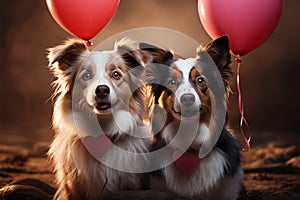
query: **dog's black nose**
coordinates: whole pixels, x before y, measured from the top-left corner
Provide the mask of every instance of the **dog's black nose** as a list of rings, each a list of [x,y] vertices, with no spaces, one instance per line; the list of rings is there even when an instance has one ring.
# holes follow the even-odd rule
[[[180,102],[185,105],[189,105],[194,103],[195,102],[195,98],[194,94],[190,93],[189,93],[182,95],[180,98]]]
[[[106,97],[110,94],[110,90],[108,86],[104,85],[98,85],[95,91],[96,96],[102,98]]]

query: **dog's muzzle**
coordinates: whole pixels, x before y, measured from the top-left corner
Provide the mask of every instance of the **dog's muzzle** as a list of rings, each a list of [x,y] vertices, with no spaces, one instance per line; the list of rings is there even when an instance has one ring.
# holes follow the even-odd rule
[[[95,105],[94,105],[96,109],[101,111],[106,110],[111,108],[111,104],[109,96],[110,94],[110,88],[106,85],[98,85],[95,91]]]
[[[180,97],[180,101],[183,106],[192,106],[195,102],[195,98],[194,94],[190,93],[186,93],[188,94],[184,94]]]
[[[186,117],[188,118],[193,116],[198,112],[196,102],[196,98],[194,94],[190,93],[186,93],[182,95],[179,100],[180,102],[181,115],[182,117]]]

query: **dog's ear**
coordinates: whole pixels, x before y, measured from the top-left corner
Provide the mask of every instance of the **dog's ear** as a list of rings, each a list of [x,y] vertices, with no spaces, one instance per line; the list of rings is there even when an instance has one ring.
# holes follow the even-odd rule
[[[232,71],[230,67],[231,60],[229,43],[228,36],[223,36],[221,37],[216,39],[212,41],[203,48],[199,48],[197,52],[197,58],[201,57],[201,52],[206,51],[210,56],[218,68],[220,72],[224,82],[227,92],[231,91],[230,90],[230,87],[229,87],[232,74]]]
[[[48,49],[48,53],[49,52],[47,57],[49,61],[49,66],[51,71],[52,71],[56,74],[61,72],[62,73],[66,70],[72,67],[73,67],[74,63],[76,63],[85,52],[88,52],[88,49],[85,44],[84,41],[77,39],[70,39],[66,41],[61,45],[51,48]]]
[[[126,63],[127,66],[131,68],[132,68],[142,65],[140,66],[145,66],[146,64],[152,60],[152,56],[147,52],[141,51],[138,47],[137,43],[133,41],[126,38],[124,38],[119,41],[115,43],[115,51],[116,51],[120,54],[122,58]]]
[[[162,93],[166,88],[164,85],[165,80],[168,78],[170,67],[173,61],[173,53],[169,51],[162,49],[159,48],[149,44],[144,43],[140,43],[140,49],[144,51],[149,52],[152,56],[152,62],[150,63],[146,66],[145,76],[146,82],[147,84],[151,85],[153,95],[154,95],[155,100],[155,104],[158,104],[158,101]]]
[[[173,61],[174,56],[173,53],[167,50],[159,48],[159,47],[154,46],[150,44],[144,43],[140,43],[139,46],[139,48],[143,51],[150,53],[152,57],[152,63],[164,64],[165,65],[170,65]]]
[[[229,65],[231,61],[230,51],[228,36],[223,36],[221,37],[216,39],[212,41],[204,47],[204,48],[214,61],[215,63],[218,67],[221,70]]]

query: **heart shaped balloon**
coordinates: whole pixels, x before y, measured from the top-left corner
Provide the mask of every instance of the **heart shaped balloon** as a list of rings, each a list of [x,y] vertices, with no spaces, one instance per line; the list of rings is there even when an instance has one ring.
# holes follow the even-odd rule
[[[101,158],[104,154],[108,151],[112,144],[110,138],[107,136],[103,134],[100,135],[96,137],[91,136],[87,136],[83,138],[81,138],[81,140],[83,144],[92,156],[97,159]]]
[[[51,14],[58,24],[68,32],[79,38],[84,40],[88,40],[92,38],[102,30],[109,22],[115,13],[117,9],[119,4],[119,0],[46,0],[46,3]]]
[[[194,152],[183,152],[180,150],[175,150],[172,155],[172,158],[176,167],[180,169],[183,173],[188,174],[196,168],[200,163],[200,159],[198,156],[198,152],[192,151]]]
[[[259,46],[267,39],[268,39],[276,27],[282,12],[283,0],[198,0],[198,11],[202,24],[209,35],[214,39],[224,35],[228,35],[230,40],[231,52],[236,55],[245,55]]]

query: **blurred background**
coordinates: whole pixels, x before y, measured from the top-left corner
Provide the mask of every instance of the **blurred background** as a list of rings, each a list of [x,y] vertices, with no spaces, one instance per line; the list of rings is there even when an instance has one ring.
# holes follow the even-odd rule
[[[48,11],[45,1],[40,0],[23,1],[19,0],[1,1],[0,14],[0,139],[0,144],[16,144],[31,145],[37,140],[50,141],[52,136],[51,127],[51,118],[52,102],[48,100],[53,90],[50,85],[52,77],[47,68],[46,49],[59,44],[64,40],[73,36],[63,30],[54,20]],[[258,48],[243,57],[241,72],[241,84],[246,115],[251,127],[254,140],[266,132],[273,132],[275,137],[279,134],[291,133],[299,134],[300,110],[300,38],[299,12],[300,0],[289,0],[284,2],[283,12],[277,28],[270,38]],[[92,40],[96,44],[115,34],[134,28],[145,27],[160,27],[172,29],[185,34],[204,45],[209,42],[210,38],[202,27],[198,16],[196,0],[121,0],[117,13],[109,24],[97,37]],[[236,85],[233,80],[233,94],[230,100],[230,123],[236,130],[239,122]],[[232,63],[232,68],[236,71],[236,63]]]

